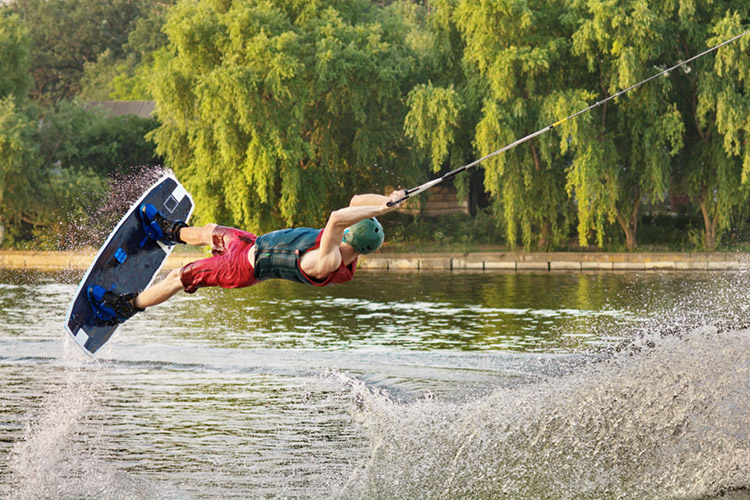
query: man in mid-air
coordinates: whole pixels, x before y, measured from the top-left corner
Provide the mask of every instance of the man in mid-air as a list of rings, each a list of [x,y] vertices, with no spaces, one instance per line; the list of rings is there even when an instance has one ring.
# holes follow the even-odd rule
[[[89,288],[89,296],[96,307],[102,310],[115,321],[122,322],[148,307],[164,302],[181,290],[190,294],[203,287],[240,288],[250,286],[267,279],[280,278],[315,286],[325,286],[350,281],[353,277],[359,255],[371,253],[378,249],[385,239],[381,224],[374,218],[395,209],[404,196],[404,191],[394,191],[389,197],[375,194],[354,195],[348,207],[333,211],[323,229],[299,228],[279,230],[259,236],[238,229],[211,224],[200,227],[190,227],[182,221],[173,221],[166,218],[153,205],[145,204],[140,207],[140,217],[148,236],[168,245],[179,243],[200,246],[211,245],[213,256],[190,263],[169,273],[164,280],[149,287],[139,293],[120,294],[95,285]]]

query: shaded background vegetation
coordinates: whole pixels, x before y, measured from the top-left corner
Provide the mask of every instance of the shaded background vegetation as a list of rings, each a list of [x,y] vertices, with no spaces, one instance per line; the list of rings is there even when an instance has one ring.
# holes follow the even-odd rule
[[[163,163],[173,170],[197,199],[196,223],[215,221],[259,233],[289,225],[322,225],[329,211],[347,203],[352,194],[420,183],[497,149],[750,28],[750,5],[727,0],[697,3],[687,0],[427,0],[423,1],[305,0],[112,0],[16,0],[0,7],[0,236],[3,246],[69,247],[71,225],[102,202],[113,180]],[[456,178],[455,187],[470,202],[471,214],[435,219],[400,214],[385,221],[393,247],[406,249],[520,247],[533,250],[594,248],[691,250],[742,247],[750,232],[749,187],[750,36],[569,122]],[[155,100],[154,118],[117,117],[87,105],[92,100]]]

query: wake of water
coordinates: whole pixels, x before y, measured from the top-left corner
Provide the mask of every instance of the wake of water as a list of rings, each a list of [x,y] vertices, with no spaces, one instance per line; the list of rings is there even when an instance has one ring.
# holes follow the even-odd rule
[[[724,318],[724,326],[690,326],[709,315],[686,300],[671,316],[660,316],[619,334],[636,339],[618,349],[584,357],[550,357],[535,366],[536,354],[476,358],[475,368],[487,373],[491,360],[519,376],[498,378],[492,390],[457,398],[403,398],[380,378],[352,376],[364,367],[374,374],[393,373],[394,366],[419,374],[419,363],[454,365],[447,353],[362,353],[345,358],[333,352],[280,351],[289,361],[266,352],[185,346],[177,348],[117,345],[123,356],[154,364],[146,371],[156,374],[158,382],[135,391],[120,378],[108,379],[118,366],[87,359],[70,340],[65,343],[62,357],[52,366],[60,375],[50,386],[50,377],[41,380],[45,387],[27,389],[32,396],[43,395],[25,417],[26,425],[12,449],[7,467],[13,479],[0,495],[12,500],[50,498],[184,498],[173,472],[160,474],[153,457],[139,460],[137,451],[113,446],[112,439],[139,446],[162,427],[159,422],[138,437],[137,425],[124,425],[123,420],[146,420],[162,415],[172,386],[183,388],[225,373],[238,380],[258,380],[254,369],[264,363],[268,373],[284,376],[292,385],[320,373],[320,383],[312,382],[303,398],[294,390],[279,406],[268,402],[256,407],[244,399],[242,411],[261,412],[261,419],[224,420],[220,427],[248,442],[225,459],[225,493],[234,482],[276,481],[255,497],[270,498],[291,479],[265,470],[257,479],[246,475],[265,464],[305,469],[307,483],[285,492],[293,498],[420,499],[684,499],[717,497],[726,491],[750,488],[750,331],[725,324],[743,322],[742,307],[710,311],[710,316]],[[232,464],[242,453],[259,452],[240,429],[256,430],[268,420],[269,432],[283,423],[294,447],[304,443],[299,453]],[[200,434],[181,434],[173,428],[170,442],[224,458],[227,450],[204,442]],[[303,424],[323,417],[336,419],[343,439],[334,442],[326,431],[313,438],[297,439],[324,429],[323,423]],[[211,399],[193,420],[226,418],[239,410],[231,406],[220,410]],[[125,390],[124,405],[145,398],[138,408],[121,413],[110,390]],[[348,410],[338,402],[343,394],[351,400],[348,409],[359,424],[356,430],[348,430],[346,420],[335,416]],[[148,381],[130,368],[119,372],[136,384]],[[324,453],[332,453],[330,465],[314,465]],[[166,360],[178,363],[170,371],[153,362]],[[173,467],[186,467],[185,456],[175,455]],[[212,397],[208,387],[199,389],[200,398]],[[213,476],[221,471],[208,471],[190,481]],[[17,357],[39,349],[19,347]],[[253,393],[253,387],[239,384],[235,390]],[[158,450],[158,459],[169,459],[169,450]],[[720,303],[738,304],[737,297],[725,297]],[[325,365],[339,366],[339,371],[325,372]],[[199,496],[214,496],[208,491],[200,491]],[[150,391],[165,392],[156,398]]]
[[[718,495],[726,491],[750,486],[750,330],[731,330],[720,333],[708,326],[678,336],[645,337],[636,349],[627,349],[604,361],[594,363],[574,373],[521,387],[498,389],[489,396],[467,404],[450,404],[432,399],[406,405],[396,403],[382,393],[373,393],[355,380],[348,380],[356,403],[358,417],[368,434],[372,453],[341,494],[341,498],[480,499],[590,499],[699,498]]]
[[[54,387],[46,387],[36,411],[29,415],[23,432],[24,438],[15,443],[9,457],[9,467],[13,476],[12,489],[7,492],[9,498],[16,500],[28,500],[74,498],[90,498],[120,500],[139,498],[168,499],[182,498],[172,486],[156,484],[117,468],[106,450],[105,437],[107,415],[102,413],[104,408],[100,401],[101,396],[96,384],[101,367],[97,362],[84,359],[73,342],[66,342],[63,355],[64,367],[60,372],[60,379]]]

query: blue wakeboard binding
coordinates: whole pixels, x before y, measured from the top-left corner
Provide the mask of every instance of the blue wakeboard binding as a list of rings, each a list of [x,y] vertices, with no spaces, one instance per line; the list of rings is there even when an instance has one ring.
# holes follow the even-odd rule
[[[106,324],[112,324],[123,323],[137,313],[145,310],[135,306],[134,301],[137,296],[136,293],[121,294],[116,292],[107,290],[99,285],[90,285],[87,290],[87,296],[96,316]]]
[[[165,244],[171,246],[177,243],[185,243],[179,237],[179,233],[181,229],[188,226],[184,221],[180,220],[175,221],[168,219],[153,205],[149,203],[141,204],[138,212],[144,229],[148,237],[156,241],[160,241]]]

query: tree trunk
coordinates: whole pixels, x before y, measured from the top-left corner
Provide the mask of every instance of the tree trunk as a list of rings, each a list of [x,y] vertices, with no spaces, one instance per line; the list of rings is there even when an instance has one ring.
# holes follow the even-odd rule
[[[5,234],[5,225],[4,220],[2,216],[0,216],[0,246],[3,243]]]
[[[716,246],[717,242],[716,226],[713,221],[706,229],[705,240],[705,245],[707,250],[714,250]]]
[[[704,234],[704,243],[706,250],[713,250],[717,243],[717,232],[718,216],[711,217],[709,213],[706,201],[706,190],[705,188],[700,200],[700,206],[704,222],[705,233]]]
[[[543,251],[547,249],[552,231],[550,222],[545,220],[542,224],[540,235],[537,243],[537,247],[539,251]]]
[[[625,233],[626,237],[626,246],[628,250],[634,250],[638,247],[637,240],[637,230],[639,215],[639,211],[643,196],[639,193],[636,198],[631,212],[629,217],[619,211],[617,213],[616,218],[619,224]]]
[[[626,246],[628,250],[633,250],[637,248],[637,240],[636,236],[637,232],[637,225],[633,223],[632,219],[628,220],[623,215],[618,212],[617,216],[617,220],[624,232],[626,237]]]
[[[636,237],[637,231],[636,227],[631,226],[630,230],[626,232],[626,246],[628,250],[635,250],[638,246]]]

